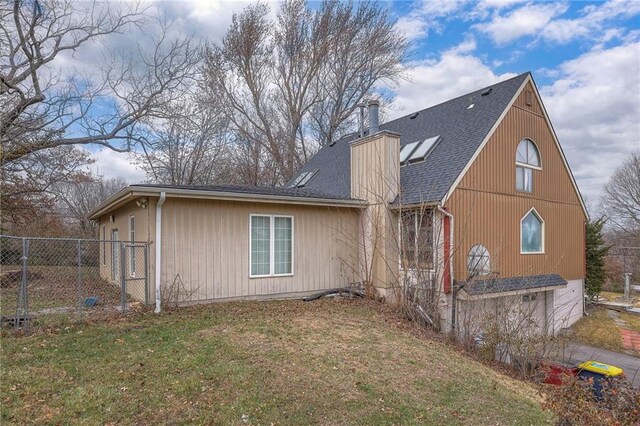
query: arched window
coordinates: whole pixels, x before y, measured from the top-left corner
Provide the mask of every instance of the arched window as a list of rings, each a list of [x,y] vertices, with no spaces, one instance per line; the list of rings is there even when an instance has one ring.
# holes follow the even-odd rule
[[[536,210],[532,208],[521,220],[521,253],[527,254],[544,253],[544,222]]]
[[[531,139],[523,139],[518,146],[516,154],[516,190],[524,192],[533,192],[533,169],[540,169],[541,165],[539,151]]]
[[[488,250],[482,245],[477,244],[473,246],[469,251],[468,256],[468,270],[469,274],[473,276],[478,275],[485,275],[489,274],[490,270],[490,256]]]

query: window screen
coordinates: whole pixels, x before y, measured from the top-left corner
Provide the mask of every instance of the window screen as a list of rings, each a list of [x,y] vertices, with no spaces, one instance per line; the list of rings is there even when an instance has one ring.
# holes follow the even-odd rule
[[[292,271],[292,219],[289,217],[274,217],[274,259],[275,263],[274,268],[274,274],[290,274]]]
[[[251,276],[270,275],[270,216],[251,216]]]

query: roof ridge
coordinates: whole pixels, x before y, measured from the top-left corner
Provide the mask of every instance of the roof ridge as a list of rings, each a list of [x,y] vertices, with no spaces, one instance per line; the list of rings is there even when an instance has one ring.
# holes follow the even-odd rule
[[[423,109],[411,112],[403,116],[397,118],[380,124],[381,127],[387,124],[395,122],[406,118],[416,113],[420,113],[445,104],[465,97],[477,92],[481,92],[485,90],[511,81],[532,74],[528,71],[518,75],[505,80],[500,81],[482,88],[471,91],[457,97],[451,98],[439,103]]]

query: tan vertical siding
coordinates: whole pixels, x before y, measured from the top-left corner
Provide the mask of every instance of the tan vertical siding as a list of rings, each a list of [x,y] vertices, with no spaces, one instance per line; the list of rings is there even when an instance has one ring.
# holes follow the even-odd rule
[[[354,198],[367,200],[373,203],[382,200],[389,202],[394,200],[399,190],[399,167],[399,140],[397,136],[384,133],[361,140],[363,142],[351,144],[351,191]]]
[[[147,242],[151,241],[150,235],[152,223],[155,219],[155,202],[148,201],[148,207],[144,209],[138,206],[135,201],[126,204],[115,211],[100,217],[99,222],[100,238],[103,239],[102,230],[102,225],[106,226],[106,239],[110,241],[112,230],[117,229],[119,240],[124,241],[129,241],[129,217],[134,214],[135,220],[135,238],[137,242]],[[102,277],[108,280],[112,280],[111,272],[112,268],[111,244],[100,244],[100,272]],[[144,281],[127,281],[127,292],[132,296],[138,300],[143,301],[145,296]],[[144,259],[142,250],[136,248],[136,264],[135,277],[144,277]],[[148,248],[149,261],[151,268],[154,265],[150,248]],[[107,249],[106,264],[102,263],[103,249]],[[113,280],[115,286],[120,286],[120,276],[119,275]],[[109,216],[113,214],[116,220],[112,223]],[[127,252],[126,259],[128,263],[130,255]],[[149,276],[148,283],[153,282]],[[130,272],[128,264],[126,272]],[[153,297],[151,291],[149,296]],[[131,278],[128,274],[127,278]],[[125,260],[120,259],[121,262]]]
[[[398,195],[400,182],[399,145],[399,137],[393,133],[382,132],[366,138],[361,139],[352,144],[350,149],[351,161],[351,193],[352,197],[368,201],[369,205],[361,216],[360,233],[366,239],[360,244],[361,258],[366,260],[370,265],[361,264],[361,280],[372,280],[375,287],[388,288],[397,277],[398,257],[394,231],[396,226],[394,215],[390,213],[388,206]]]
[[[559,273],[566,280],[584,277],[584,213],[550,129],[546,122],[536,98],[532,95],[533,105],[527,106],[525,100],[526,90],[535,90],[529,85],[522,92],[447,202],[448,207],[455,218],[454,273],[457,280],[466,278],[466,257],[469,249],[475,244],[482,244],[488,248],[491,256],[491,269],[503,277],[545,273]],[[515,159],[518,143],[525,138],[529,138],[535,142],[540,154],[542,170],[533,170],[533,193],[524,193],[515,191]],[[520,220],[533,206],[545,221],[545,254],[520,254]]]
[[[163,208],[163,249],[162,284],[173,282],[176,276],[180,276],[185,287],[181,301],[189,301],[234,298],[246,298],[293,293],[300,293],[344,286],[354,281],[357,258],[355,243],[344,244],[347,235],[355,235],[358,222],[358,213],[356,209],[208,200],[168,198]],[[249,278],[249,214],[293,215],[294,227],[294,275],[289,277]]]

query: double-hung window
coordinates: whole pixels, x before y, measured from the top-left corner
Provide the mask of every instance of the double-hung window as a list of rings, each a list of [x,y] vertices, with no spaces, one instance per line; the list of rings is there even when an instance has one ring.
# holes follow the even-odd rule
[[[293,275],[293,217],[289,216],[269,215],[250,215],[250,277],[277,276]]]
[[[401,222],[402,256],[401,263],[403,268],[408,269],[433,269],[433,215],[431,210],[406,211],[401,214]]]

